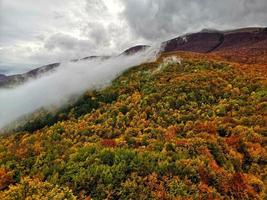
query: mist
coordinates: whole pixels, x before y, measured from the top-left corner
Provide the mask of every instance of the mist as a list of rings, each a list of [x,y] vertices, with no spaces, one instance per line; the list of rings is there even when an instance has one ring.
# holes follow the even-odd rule
[[[159,50],[159,46],[154,46],[145,50],[130,56],[122,55],[104,60],[99,59],[85,60],[81,60],[77,62],[70,62],[62,63],[54,73],[29,81],[22,85],[9,89],[0,88],[0,129],[19,118],[36,110],[43,107],[46,108],[53,106],[59,107],[67,103],[69,99],[75,95],[80,95],[89,90],[100,89],[108,86],[111,82],[113,80],[126,70],[132,67],[143,63],[152,61],[156,59]]]

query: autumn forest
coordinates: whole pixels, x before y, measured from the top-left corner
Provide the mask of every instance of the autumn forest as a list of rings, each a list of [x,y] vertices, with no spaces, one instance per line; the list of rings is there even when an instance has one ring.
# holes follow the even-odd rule
[[[142,64],[127,71],[113,81],[111,85],[99,91],[88,91],[77,100],[52,113],[41,110],[25,124],[16,127],[13,133],[0,136],[0,199],[140,199],[267,199],[267,169],[266,134],[267,90],[266,67],[250,65],[212,56],[181,52],[181,53],[164,53],[154,62]]]

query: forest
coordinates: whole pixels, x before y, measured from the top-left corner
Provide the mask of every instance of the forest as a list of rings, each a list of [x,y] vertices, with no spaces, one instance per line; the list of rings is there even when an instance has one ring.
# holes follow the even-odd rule
[[[27,123],[19,125],[13,131],[0,136],[0,199],[6,200],[39,199],[100,199],[157,199],[162,200],[181,199],[267,199],[267,87],[266,70],[256,65],[248,65],[190,54],[167,53],[162,55],[157,61],[140,65],[125,72],[113,81],[111,85],[99,91],[88,91],[76,100],[52,113],[44,110],[36,112]]]

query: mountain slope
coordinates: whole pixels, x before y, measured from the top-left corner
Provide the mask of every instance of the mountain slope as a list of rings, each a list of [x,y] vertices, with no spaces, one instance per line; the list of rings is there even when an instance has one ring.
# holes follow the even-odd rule
[[[168,52],[161,55],[156,62],[143,64],[129,70],[113,81],[112,85],[100,91],[89,91],[75,104],[71,105],[68,109],[58,113],[59,119],[54,125],[49,124],[50,117],[40,118],[29,122],[34,129],[23,129],[10,135],[2,136],[0,140],[0,198],[11,199],[17,195],[32,196],[65,194],[66,199],[197,199],[266,199],[266,173],[267,167],[266,134],[267,129],[266,106],[267,94],[266,65],[252,64],[248,65],[241,62],[230,62],[219,55],[179,52]],[[42,128],[38,127],[40,121],[48,126]]]
[[[260,49],[266,49],[265,45],[267,38],[267,32],[266,28],[243,28],[245,29],[240,29],[228,31],[214,31],[204,30],[201,32],[191,34],[187,34],[181,37],[178,37],[163,43],[165,46],[163,52],[180,51],[186,51],[202,53],[206,53],[222,51],[227,51],[235,49],[237,50],[245,47],[248,48],[252,48],[252,45]]]

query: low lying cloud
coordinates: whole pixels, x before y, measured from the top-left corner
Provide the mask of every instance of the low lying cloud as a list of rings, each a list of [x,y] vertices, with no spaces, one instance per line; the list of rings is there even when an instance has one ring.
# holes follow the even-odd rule
[[[24,115],[32,112],[42,107],[56,106],[60,106],[67,102],[72,95],[80,95],[87,90],[99,89],[108,85],[114,79],[124,71],[132,67],[151,60],[155,59],[159,49],[158,47],[151,47],[139,53],[129,56],[125,56],[123,55],[104,60],[98,59],[80,61],[75,63],[71,62],[64,63],[53,73],[35,80],[33,80],[13,89],[0,89],[0,129],[9,123]]]

